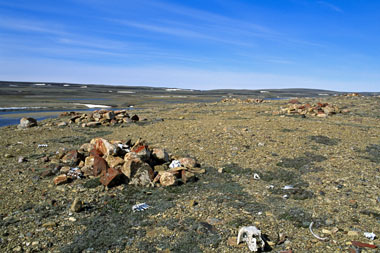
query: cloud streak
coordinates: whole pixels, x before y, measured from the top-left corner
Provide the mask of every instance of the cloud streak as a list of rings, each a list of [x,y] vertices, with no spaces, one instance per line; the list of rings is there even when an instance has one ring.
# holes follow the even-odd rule
[[[317,1],[318,4],[325,7],[329,8],[329,9],[334,11],[336,12],[343,13],[344,11],[342,9],[335,5],[325,1]]]

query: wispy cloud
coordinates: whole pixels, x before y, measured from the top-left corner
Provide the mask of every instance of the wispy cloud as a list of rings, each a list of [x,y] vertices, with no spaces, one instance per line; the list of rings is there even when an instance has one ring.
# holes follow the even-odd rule
[[[317,1],[318,4],[328,8],[331,10],[332,10],[336,12],[343,13],[344,11],[342,9],[335,5],[325,1]]]
[[[26,32],[33,32],[43,34],[56,35],[65,36],[63,35],[68,35],[70,33],[64,31],[63,26],[58,24],[53,24],[49,21],[49,25],[40,21],[31,20],[27,19],[18,19],[6,17],[2,17],[0,21],[0,28],[12,30],[16,30]]]
[[[116,19],[107,19],[109,20],[126,26],[133,27],[141,29],[152,32],[165,34],[175,36],[177,37],[194,38],[219,42],[241,46],[251,46],[254,44],[241,41],[234,40],[228,39],[223,38],[223,35],[216,36],[208,35],[211,34],[204,31],[202,32],[199,27],[194,27],[194,30],[186,29],[183,24],[180,26],[170,26],[163,24],[153,24],[133,22],[132,21]]]
[[[295,62],[290,60],[277,58],[272,58],[270,59],[266,59],[266,61],[270,63],[283,64],[294,64]]]

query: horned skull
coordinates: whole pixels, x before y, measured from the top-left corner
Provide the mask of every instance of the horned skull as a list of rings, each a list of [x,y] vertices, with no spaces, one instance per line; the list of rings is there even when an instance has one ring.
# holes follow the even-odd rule
[[[254,226],[248,226],[246,227],[242,227],[239,231],[237,240],[237,244],[238,244],[243,241],[244,242],[246,242],[250,250],[251,251],[256,252],[260,249],[264,249],[265,245],[264,241],[261,237],[261,231]]]

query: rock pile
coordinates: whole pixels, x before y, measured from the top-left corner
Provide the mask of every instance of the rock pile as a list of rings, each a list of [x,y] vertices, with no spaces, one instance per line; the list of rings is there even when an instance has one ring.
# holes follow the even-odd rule
[[[116,111],[101,109],[103,110],[97,110],[88,114],[75,112],[65,112],[60,115],[60,117],[70,117],[69,123],[75,123],[80,124],[84,127],[94,127],[100,125],[113,125],[119,123],[128,123],[135,122],[139,121],[139,117],[136,114],[131,117],[127,112],[127,110],[116,110]]]
[[[103,185],[111,187],[116,185],[125,183],[138,186],[169,186],[196,180],[196,174],[205,172],[194,158],[186,157],[180,157],[170,156],[163,148],[149,148],[145,141],[139,140],[133,145],[130,140],[126,142],[120,141],[111,141],[101,138],[95,138],[89,143],[85,143],[77,150],[68,151],[61,149],[57,152],[57,157],[61,165],[66,165],[60,168],[60,175],[54,178],[54,182],[56,185],[65,183],[77,178],[84,177],[100,177],[100,181]]]
[[[285,108],[281,108],[281,110],[277,112],[274,112],[274,114],[281,114],[296,115],[294,114],[303,115],[307,115],[321,117],[327,117],[327,116],[339,113],[346,113],[349,111],[347,110],[341,110],[336,106],[331,104],[325,103],[319,103],[311,105],[312,104],[303,104],[297,103],[293,100],[289,105],[289,106]]]
[[[237,103],[241,104],[245,103],[249,104],[256,103],[262,103],[265,101],[262,99],[258,99],[248,98],[243,100],[239,98],[225,98],[220,101],[223,103]]]
[[[364,96],[358,93],[346,93],[348,94],[343,94],[343,96],[348,97],[362,97]]]

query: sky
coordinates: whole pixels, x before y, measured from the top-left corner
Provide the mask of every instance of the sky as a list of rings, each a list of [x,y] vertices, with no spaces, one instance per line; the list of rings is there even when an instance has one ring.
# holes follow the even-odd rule
[[[343,91],[380,91],[380,1],[376,0],[186,0],[62,0],[58,1],[44,0],[0,0],[0,80],[11,81],[64,82],[90,84],[102,84],[182,88],[206,90],[211,89],[256,89],[309,88]]]

